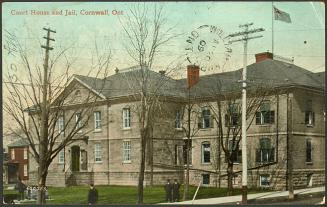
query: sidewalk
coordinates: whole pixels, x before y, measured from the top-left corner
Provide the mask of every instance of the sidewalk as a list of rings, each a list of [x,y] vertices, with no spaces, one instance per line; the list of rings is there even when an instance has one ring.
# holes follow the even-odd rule
[[[195,200],[192,203],[192,200],[180,202],[172,203],[159,203],[162,204],[174,204],[172,205],[181,204],[219,204],[234,203],[241,202],[241,195],[236,195],[238,196],[230,196],[205,199],[201,199]],[[269,192],[253,194],[248,194],[248,200],[256,199],[256,200],[272,198],[283,197],[288,196],[288,191],[275,191],[273,192]],[[325,192],[325,186],[321,187],[309,188],[294,190],[294,195],[301,195],[314,193]]]

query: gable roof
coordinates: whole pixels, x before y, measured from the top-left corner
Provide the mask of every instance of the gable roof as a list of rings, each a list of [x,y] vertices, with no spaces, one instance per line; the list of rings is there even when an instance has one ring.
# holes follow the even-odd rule
[[[9,144],[8,143],[8,147],[22,147],[29,146],[29,144],[28,139],[24,138],[21,138],[17,140]]]
[[[127,72],[120,72],[102,79],[74,74],[74,78],[86,87],[105,99],[111,99],[138,94],[142,86],[140,83],[143,77],[147,79],[147,91],[155,93],[161,96],[184,98],[188,98],[187,82],[185,78],[177,80],[148,69],[141,69],[140,66],[134,66],[123,70]],[[325,72],[314,73],[298,66],[277,60],[267,59],[247,66],[247,82],[248,88],[255,86],[277,87],[282,86],[300,86],[311,87],[324,90],[325,86]],[[238,70],[207,75],[201,75],[198,83],[191,88],[190,93],[191,97],[205,97],[212,96],[213,92],[217,91],[217,83],[221,87],[220,92],[230,92],[235,91],[240,92],[241,88],[242,68]]]

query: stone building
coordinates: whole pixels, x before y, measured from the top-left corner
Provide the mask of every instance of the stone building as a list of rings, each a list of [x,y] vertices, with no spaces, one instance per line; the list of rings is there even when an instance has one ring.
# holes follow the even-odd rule
[[[247,132],[248,182],[248,187],[270,187],[278,189],[287,188],[288,169],[292,167],[294,187],[324,185],[325,172],[324,157],[325,153],[324,100],[325,73],[314,73],[292,64],[272,59],[271,53],[256,54],[258,61],[248,66],[249,100],[262,98],[260,103],[249,116],[249,127]],[[146,165],[145,184],[164,184],[167,179],[177,179],[182,183],[185,177],[186,149],[186,139],[187,107],[189,103],[193,106],[190,118],[191,132],[190,184],[197,185],[200,181],[203,185],[214,186],[226,186],[227,182],[226,176],[227,168],[223,151],[219,144],[217,117],[216,113],[218,96],[224,108],[230,108],[230,104],[226,98],[228,94],[235,94],[233,104],[239,107],[241,87],[238,82],[241,78],[242,69],[234,71],[209,75],[201,75],[198,83],[187,91],[187,79],[174,80],[162,73],[146,70],[147,88],[160,104],[152,124],[152,140],[148,141]],[[77,141],[65,147],[50,166],[46,184],[61,186],[87,184],[92,182],[98,185],[137,185],[140,157],[140,135],[138,115],[140,85],[138,80],[144,73],[138,67],[133,67],[103,79],[75,75],[70,85],[70,94],[67,101],[73,109],[77,97],[82,97],[90,93],[97,98],[97,104],[92,113],[93,118],[89,120],[82,133],[86,132],[86,139]],[[228,115],[222,111],[221,127],[234,129],[239,125],[239,111]],[[241,150],[234,157],[234,172],[233,185],[241,187],[240,158]],[[30,158],[30,182],[35,184],[36,172],[35,161]],[[270,89],[271,93],[262,97],[260,92],[261,88]],[[58,122],[58,128],[66,121],[64,116]],[[212,90],[218,86],[219,91]],[[72,113],[67,109],[66,114]],[[76,106],[81,107],[76,101]]]

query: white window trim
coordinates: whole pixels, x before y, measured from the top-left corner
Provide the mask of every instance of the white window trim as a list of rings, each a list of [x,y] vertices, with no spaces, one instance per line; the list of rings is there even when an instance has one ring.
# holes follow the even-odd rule
[[[94,111],[94,131],[102,131],[101,121],[101,112],[99,111]],[[96,114],[98,113],[100,117],[100,119],[97,120]],[[97,122],[100,122],[100,127],[99,125],[100,128],[95,127],[97,126]]]
[[[210,174],[202,174],[201,178],[202,176],[202,185],[205,186],[209,186],[210,184]],[[204,184],[203,180],[204,182],[204,175],[208,175],[209,177],[209,183],[208,184]]]
[[[10,152],[11,154],[11,159],[14,160],[15,160],[15,149],[13,148],[12,147]]]
[[[313,164],[313,155],[312,151],[313,151],[312,143],[312,139],[310,138],[306,138],[305,141],[305,148],[306,146],[305,153],[305,163],[308,164]],[[307,156],[306,158],[307,153],[306,155],[307,151],[306,153],[307,149],[307,141],[310,140],[311,148],[310,153],[311,151],[310,158],[311,156],[311,161],[307,161]]]
[[[59,116],[58,119],[58,133],[60,134],[64,132],[65,126],[64,120],[64,116]]]
[[[131,141],[129,140],[123,140],[123,159],[123,163],[131,163]],[[125,160],[125,151],[128,151],[128,150],[124,148],[125,147],[124,143],[129,143],[129,156],[129,160]]]
[[[65,160],[64,152],[62,149],[58,154],[58,163],[60,164],[64,164]]]
[[[96,143],[94,146],[94,159],[95,163],[102,163],[102,150],[101,145],[100,143]],[[99,157],[97,157],[97,152],[101,152],[99,154]],[[100,158],[100,160],[97,160],[97,158]],[[99,146],[98,150],[97,147],[97,146]]]
[[[130,129],[131,127],[131,113],[130,108],[123,108],[123,118],[122,116],[123,120],[123,129]],[[128,120],[129,126],[125,126],[125,119]],[[128,111],[128,115],[129,115],[128,117],[126,112]]]
[[[27,164],[24,164],[23,169],[24,173],[23,171],[23,175],[27,177],[28,175],[28,168]]]
[[[82,128],[82,122],[81,118],[80,119],[78,122],[79,117],[82,117],[81,116],[81,113],[76,113],[75,116],[75,120],[77,124],[76,125],[76,129],[80,128],[81,126]],[[82,133],[82,129],[81,129],[76,133]]]
[[[24,155],[24,160],[27,160],[28,158],[28,148],[25,147],[24,150],[23,155],[24,153],[23,157]]]
[[[182,123],[181,114],[181,110],[177,110],[175,116],[175,129],[180,130],[182,130]],[[176,126],[177,124],[176,125],[177,121],[179,123],[179,127]],[[177,115],[178,113],[178,117]]]
[[[201,143],[201,164],[207,164],[205,165],[211,164],[211,145],[209,141],[205,141]],[[208,162],[204,162],[204,144],[209,144],[210,159],[210,161]]]
[[[212,123],[210,123],[211,122],[211,118],[212,114],[211,116],[211,111],[209,107],[202,107],[201,110],[201,118],[202,126],[201,130],[207,130],[212,128],[210,127]],[[205,127],[205,116],[203,115],[203,111],[205,110],[209,110],[210,114],[209,116],[209,126],[207,127]],[[206,116],[208,116],[207,114]]]
[[[259,178],[259,186],[262,187],[270,187],[270,175],[260,175]],[[269,185],[262,185],[262,181],[261,178],[264,177],[268,177],[268,179]]]

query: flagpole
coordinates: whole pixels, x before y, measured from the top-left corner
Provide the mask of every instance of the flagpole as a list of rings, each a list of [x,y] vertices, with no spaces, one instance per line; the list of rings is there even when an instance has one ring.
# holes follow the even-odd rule
[[[272,3],[272,59],[274,59],[274,11],[273,0]]]

